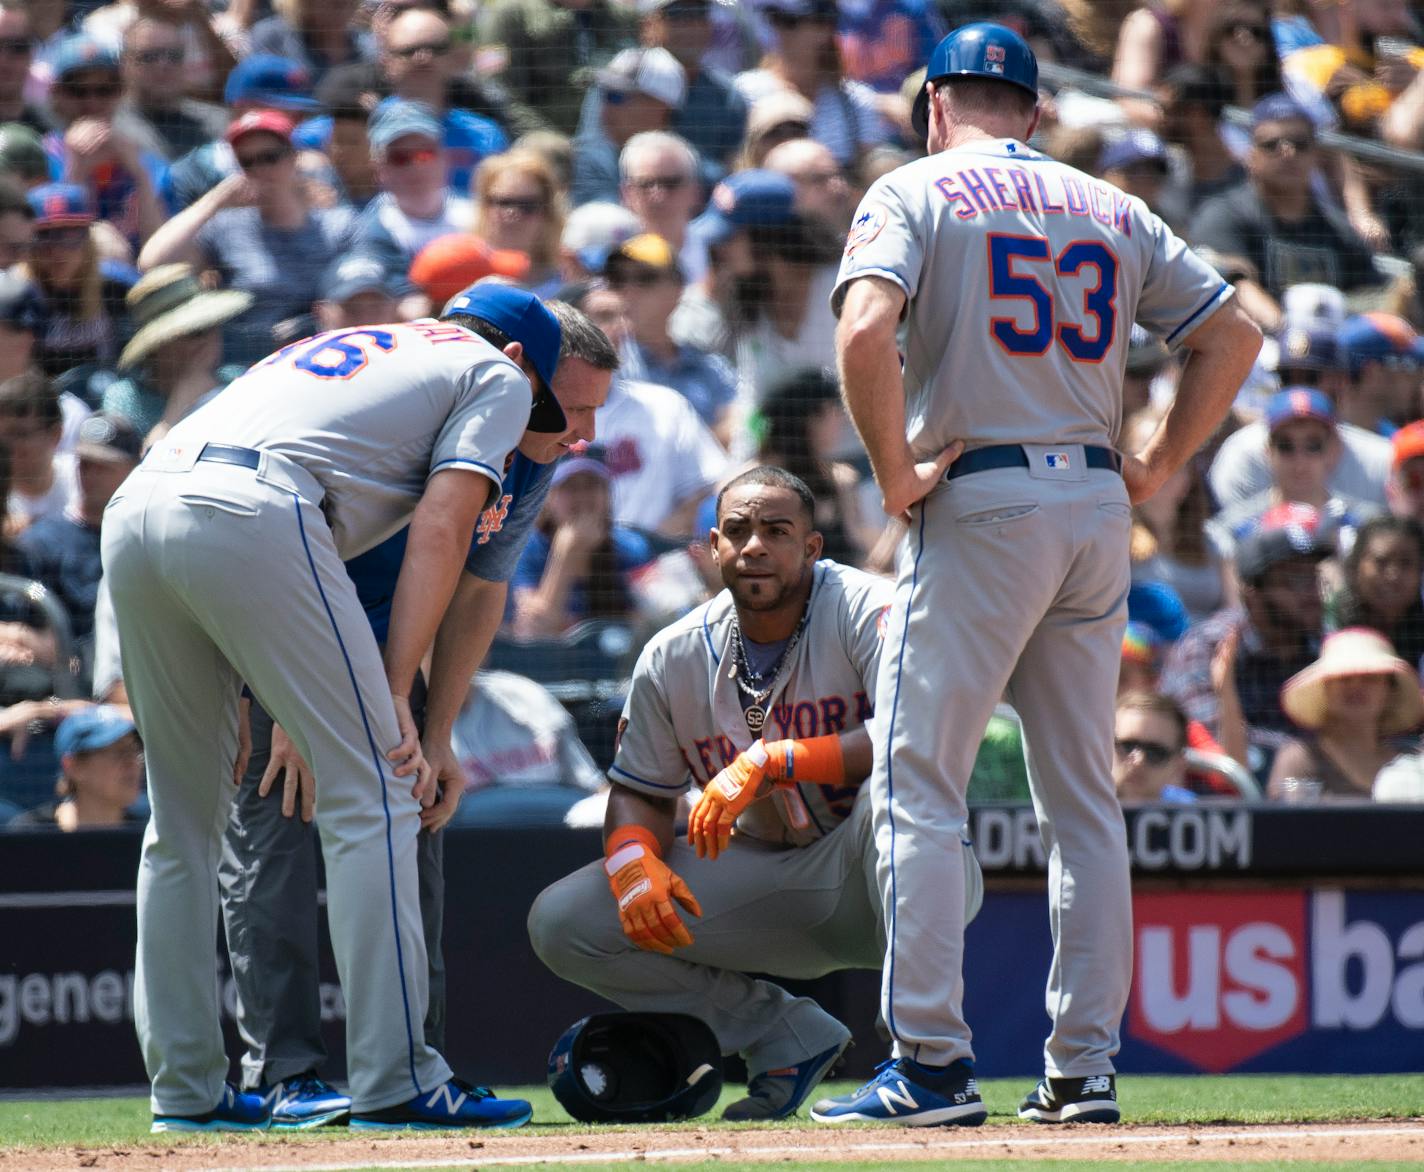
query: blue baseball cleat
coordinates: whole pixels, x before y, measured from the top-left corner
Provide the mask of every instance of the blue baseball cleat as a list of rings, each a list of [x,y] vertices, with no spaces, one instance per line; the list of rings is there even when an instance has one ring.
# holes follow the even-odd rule
[[[736,1122],[780,1120],[793,1116],[811,1092],[823,1079],[850,1044],[848,1040],[792,1066],[768,1071],[753,1078],[749,1083],[747,1096],[730,1104],[723,1112],[723,1119]]]
[[[222,1096],[217,1105],[209,1112],[193,1116],[161,1114],[153,1115],[151,1133],[181,1132],[266,1130],[271,1124],[271,1108],[259,1095],[240,1092],[232,1083],[224,1083]]]
[[[350,1111],[351,1099],[311,1071],[268,1085],[256,1092],[270,1105],[272,1116],[272,1128],[282,1130],[302,1130],[343,1122]]]
[[[533,1115],[530,1102],[514,1099],[499,1100],[488,1088],[474,1086],[462,1080],[453,1078],[440,1086],[400,1104],[375,1111],[352,1114],[350,1121],[351,1129],[396,1130],[439,1130],[457,1128],[514,1128],[526,1124]]]
[[[877,1122],[906,1126],[933,1126],[940,1125],[979,1126],[987,1117],[970,1060],[962,1059],[939,1072],[907,1059],[891,1060],[879,1065],[875,1077],[851,1094],[818,1101],[811,1110],[811,1119],[823,1123]]]

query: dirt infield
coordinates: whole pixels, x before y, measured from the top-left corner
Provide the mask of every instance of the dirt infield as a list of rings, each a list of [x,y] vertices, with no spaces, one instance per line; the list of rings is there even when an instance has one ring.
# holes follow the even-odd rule
[[[496,1134],[439,1138],[409,1135],[333,1139],[267,1135],[236,1139],[180,1141],[161,1146],[147,1143],[124,1147],[69,1148],[0,1153],[0,1172],[41,1172],[76,1168],[155,1172],[172,1169],[332,1172],[356,1168],[485,1167],[655,1161],[672,1165],[712,1159],[785,1163],[801,1161],[942,1161],[955,1158],[1080,1160],[1086,1162],[1178,1160],[1241,1162],[1304,1160],[1389,1160],[1424,1164],[1424,1123],[1361,1121],[1352,1123],[1197,1126],[1181,1127],[1131,1126],[1047,1130],[1005,1124],[969,1131],[932,1129],[905,1131],[866,1127],[836,1132],[804,1126],[730,1130],[570,1130],[564,1134]]]

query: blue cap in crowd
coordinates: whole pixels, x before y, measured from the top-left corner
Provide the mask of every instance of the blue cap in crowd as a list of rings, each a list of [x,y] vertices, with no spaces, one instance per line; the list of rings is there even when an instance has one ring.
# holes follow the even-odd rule
[[[55,738],[55,751],[59,756],[101,750],[114,744],[125,736],[136,731],[134,723],[118,709],[109,705],[97,705],[72,714],[59,725]]]
[[[1122,169],[1141,163],[1151,163],[1157,165],[1165,175],[1169,165],[1168,149],[1162,139],[1152,131],[1143,128],[1130,131],[1114,141],[1104,145],[1098,161],[1098,171],[1103,172]]]
[[[91,224],[95,217],[94,207],[87,188],[74,184],[50,183],[31,188],[26,197],[34,216],[35,229]]]
[[[1404,318],[1382,312],[1371,312],[1349,317],[1338,331],[1337,340],[1346,368],[1356,374],[1368,363],[1378,363],[1398,368],[1410,368],[1420,365],[1421,357],[1419,336]]]
[[[541,378],[544,387],[535,397],[528,425],[529,430],[542,433],[561,433],[567,429],[567,420],[552,390],[562,339],[558,321],[536,296],[528,291],[490,281],[482,281],[457,294],[445,307],[443,316],[465,314],[482,319],[522,345],[526,356]]]
[[[87,34],[74,34],[61,41],[55,50],[51,63],[55,82],[62,82],[71,74],[90,69],[105,69],[117,72],[119,68],[119,56],[110,48]]]
[[[443,138],[443,127],[434,110],[427,103],[397,98],[389,98],[375,106],[368,123],[368,141],[373,150],[383,150],[399,138],[409,135],[419,135],[439,144]]]
[[[1299,325],[1286,327],[1277,338],[1278,351],[1277,370],[1332,370],[1340,368],[1340,355],[1334,331],[1317,325]]]
[[[1274,433],[1279,427],[1297,420],[1314,420],[1334,428],[1336,421],[1334,405],[1330,397],[1320,390],[1304,387],[1293,387],[1284,389],[1271,396],[1267,402],[1265,414],[1269,432]]]
[[[334,303],[342,303],[362,292],[377,291],[398,299],[403,289],[409,286],[393,277],[379,261],[371,256],[357,253],[341,257],[327,268],[322,284],[322,299]]]
[[[1253,129],[1264,123],[1297,120],[1304,121],[1313,127],[1314,123],[1307,109],[1294,98],[1285,93],[1274,93],[1263,97],[1251,110],[1251,125]]]
[[[1143,624],[1165,642],[1173,642],[1183,634],[1189,624],[1188,612],[1177,591],[1165,583],[1157,581],[1143,581],[1130,586],[1127,602],[1129,620]]]
[[[739,172],[729,176],[715,188],[705,210],[690,225],[691,229],[705,244],[712,245],[723,243],[741,229],[753,226],[772,226],[786,223],[795,219],[795,187],[789,177],[776,172],[758,169]]]
[[[228,75],[224,91],[224,103],[230,107],[241,103],[292,111],[318,111],[321,105],[311,95],[311,79],[309,71],[299,61],[270,54],[253,54],[241,60]]]

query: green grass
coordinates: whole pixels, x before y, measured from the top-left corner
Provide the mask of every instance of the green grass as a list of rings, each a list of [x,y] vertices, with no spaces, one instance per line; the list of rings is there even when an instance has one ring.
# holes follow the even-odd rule
[[[1119,1088],[1126,1122],[1160,1124],[1222,1124],[1418,1118],[1424,1105],[1424,1076],[1128,1076],[1121,1078]],[[171,1137],[148,1135],[149,1113],[146,1098],[133,1097],[48,1100],[0,1100],[0,1152],[11,1147],[171,1143]],[[505,1088],[503,1094],[528,1098],[535,1107],[535,1122],[527,1131],[548,1134],[576,1134],[583,1126],[572,1122],[545,1087]],[[980,1086],[991,1115],[989,1124],[1020,1126],[1014,1114],[1022,1094],[1030,1088],[1025,1080],[985,1080]],[[719,1131],[738,1126],[720,1123],[717,1110],[699,1120],[657,1128],[674,1131]],[[301,1135],[317,1143],[347,1137],[346,1129],[326,1129]],[[725,1089],[722,1105],[741,1095],[739,1087]],[[852,1088],[854,1083],[827,1084],[830,1093]],[[768,1131],[788,1125],[773,1125],[744,1125]],[[230,1136],[195,1137],[222,1143]],[[718,1169],[734,1167],[717,1161]],[[293,1133],[278,1133],[289,1140]]]

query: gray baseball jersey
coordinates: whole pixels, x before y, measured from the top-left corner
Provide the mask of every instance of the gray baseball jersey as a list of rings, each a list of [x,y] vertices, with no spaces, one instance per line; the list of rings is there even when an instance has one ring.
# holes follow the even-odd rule
[[[1008,139],[980,142],[909,163],[876,181],[861,202],[849,235],[832,305],[838,311],[849,281],[866,276],[883,277],[900,286],[916,306],[906,323],[904,362],[908,435],[917,455],[936,453],[956,438],[969,448],[1004,443],[1109,445],[1121,422],[1121,386],[1133,320],[1174,343],[1231,294],[1230,287],[1137,198]],[[1034,357],[1033,377],[1025,377],[1024,357]]]
[[[525,427],[531,403],[530,381],[507,358],[465,329],[427,321],[333,332],[290,346],[257,366],[172,431],[115,493],[103,520],[103,561],[121,638],[123,676],[145,745],[152,812],[140,865],[135,1015],[157,1114],[202,1115],[219,1101],[226,1072],[210,946],[218,916],[216,867],[233,791],[239,684],[244,681],[291,737],[321,783],[319,830],[326,864],[330,933],[347,1006],[347,1052],[353,1111],[379,1110],[442,1086],[451,1069],[422,1036],[429,987],[416,862],[419,809],[384,755],[400,741],[396,712],[374,633],[343,562],[407,523],[431,474],[444,468],[468,468],[497,484]],[[256,467],[198,458],[208,442],[262,449]]]
[[[406,523],[430,475],[446,467],[468,468],[500,485],[506,456],[517,444],[527,424],[531,398],[530,382],[517,365],[472,332],[451,324],[425,320],[403,324],[336,331],[291,344],[248,370],[219,396],[175,427],[149,459],[172,459],[172,450],[192,450],[216,442],[269,450],[289,459],[313,475],[325,494],[322,504],[342,559],[349,559],[382,542]]]
[[[980,139],[908,164],[874,183],[850,230],[833,307],[857,277],[884,278],[906,292],[904,374],[907,438],[917,455],[930,456],[958,438],[970,449],[1017,445],[1022,464],[1002,452],[937,485],[911,511],[880,668],[881,712],[873,728],[874,766],[868,784],[879,854],[877,880],[888,932],[881,1007],[897,1056],[938,1066],[974,1056],[962,1009],[963,905],[958,892],[966,795],[977,743],[1002,694],[1022,718],[1030,786],[1049,861],[1050,922],[1056,950],[1045,1001],[1053,1026],[1043,1057],[1050,1076],[1109,1074],[1130,984],[1132,947],[1129,873],[1121,811],[1112,786],[1112,718],[1129,579],[1127,549],[1131,510],[1124,482],[1101,452],[1119,431],[1129,329],[1134,319],[1172,344],[1186,336],[1231,296],[1230,288],[1137,199],[1011,140]]]
[[[756,739],[745,723],[736,682],[728,674],[734,605],[726,590],[664,630],[647,643],[638,661],[622,717],[619,746],[608,776],[630,789],[662,796],[683,792],[692,781],[703,786]],[[769,701],[762,736],[767,740],[841,734],[864,725],[873,712],[884,615],[892,599],[890,582],[830,561],[817,563],[804,632]],[[828,833],[847,817],[860,785],[831,788],[807,784],[777,791],[746,809],[738,823],[739,832],[763,841],[804,845]]]

